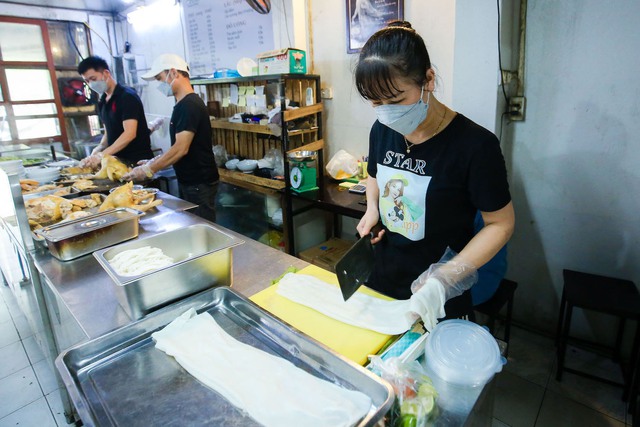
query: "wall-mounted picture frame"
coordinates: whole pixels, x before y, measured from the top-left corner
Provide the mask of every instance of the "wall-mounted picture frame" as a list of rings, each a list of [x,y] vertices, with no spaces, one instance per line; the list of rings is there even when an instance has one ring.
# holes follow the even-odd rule
[[[403,6],[404,0],[346,0],[347,51],[349,53],[358,53],[370,36],[378,30],[386,26],[388,22],[395,20],[404,20],[403,11]]]

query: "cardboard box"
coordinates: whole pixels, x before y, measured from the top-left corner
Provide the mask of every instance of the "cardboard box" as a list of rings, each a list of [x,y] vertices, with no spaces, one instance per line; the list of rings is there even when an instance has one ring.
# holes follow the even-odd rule
[[[299,258],[310,263],[318,266],[328,271],[335,272],[335,265],[354,243],[354,242],[344,240],[337,238],[332,238],[327,241],[299,253]]]
[[[259,75],[296,73],[297,74],[306,74],[307,70],[306,61],[306,53],[302,50],[290,48],[285,48],[277,50],[269,51],[257,55],[258,63],[258,71]]]

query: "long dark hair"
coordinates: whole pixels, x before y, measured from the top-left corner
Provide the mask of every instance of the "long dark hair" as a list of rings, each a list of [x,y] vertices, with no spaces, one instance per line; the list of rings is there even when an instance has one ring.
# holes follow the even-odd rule
[[[355,72],[355,79],[357,90],[363,98],[370,100],[380,100],[394,98],[401,92],[394,83],[396,79],[401,78],[410,80],[421,86],[426,83],[426,72],[431,66],[429,55],[422,37],[412,28],[410,23],[405,21],[393,21],[370,37],[361,50]]]

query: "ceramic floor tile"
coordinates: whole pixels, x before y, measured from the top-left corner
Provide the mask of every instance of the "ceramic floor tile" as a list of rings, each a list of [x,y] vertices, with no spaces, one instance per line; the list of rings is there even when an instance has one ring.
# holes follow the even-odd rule
[[[623,379],[622,372],[619,364],[614,362],[609,357],[603,356],[591,351],[585,350],[569,345],[566,352],[564,366],[588,372],[593,375],[600,376],[611,380],[622,383]]]
[[[555,363],[555,349],[553,339],[527,331],[521,328],[512,326],[509,347],[509,355],[507,364],[505,366],[504,370],[536,384],[541,386],[546,387]]]
[[[604,426],[619,427],[624,427],[625,423],[610,417],[602,413],[576,402],[565,396],[561,395],[547,389],[535,427],[571,427],[575,426],[586,427],[600,427]]]
[[[25,351],[20,341],[19,341],[1,348],[0,349],[0,380],[31,365]]]
[[[509,372],[503,372],[498,375],[495,395],[494,412],[494,417],[500,421],[512,427],[533,427],[545,392],[543,387],[521,378]]]
[[[0,427],[28,426],[47,427],[57,427],[57,424],[53,416],[45,398],[43,397],[21,408],[5,417],[0,420]]]
[[[563,373],[562,381],[559,382],[555,380],[555,373],[554,371],[548,385],[548,390],[566,397],[618,420],[624,423],[626,416],[626,404],[622,400],[622,387],[614,386],[567,372]],[[591,372],[597,371],[595,364],[594,367]]]
[[[68,425],[61,399],[60,394],[60,390],[55,390],[45,396],[48,403],[51,411],[59,427],[68,427]]]
[[[4,347],[10,344],[20,341],[20,338],[12,320],[10,319],[0,323],[0,348]]]
[[[18,316],[12,319],[21,339],[23,340],[33,335],[33,331],[30,326],[25,316]]]
[[[11,320],[11,316],[9,310],[3,300],[0,300],[0,323],[3,323],[7,321]]]
[[[36,341],[35,336],[31,336],[22,340],[24,346],[28,357],[31,363],[32,364],[36,363],[44,359],[45,355],[40,347]]]
[[[0,381],[0,419],[37,400],[43,396],[43,395],[32,367],[28,367],[5,378]]]
[[[53,372],[54,367],[50,365],[48,360],[45,359],[32,365],[44,394],[48,394],[59,388],[59,385],[56,378],[54,371]]]

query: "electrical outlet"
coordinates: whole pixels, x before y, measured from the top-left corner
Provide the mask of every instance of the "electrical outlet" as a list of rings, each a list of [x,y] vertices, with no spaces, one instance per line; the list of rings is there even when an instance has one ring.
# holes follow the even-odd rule
[[[321,89],[321,98],[326,99],[332,99],[333,97],[333,92],[331,87],[326,87]]]
[[[526,101],[525,97],[516,96],[509,99],[508,116],[511,121],[524,121],[525,115],[525,101]]]

